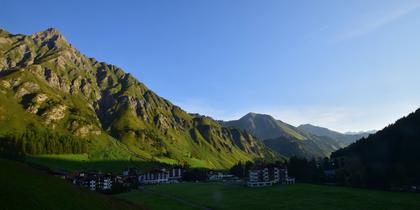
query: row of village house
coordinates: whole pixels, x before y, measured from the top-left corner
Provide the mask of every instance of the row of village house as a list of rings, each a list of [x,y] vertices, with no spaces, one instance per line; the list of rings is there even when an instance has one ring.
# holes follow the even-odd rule
[[[146,173],[140,173],[140,171],[134,168],[130,168],[123,170],[122,175],[114,175],[110,173],[104,173],[95,171],[85,172],[77,172],[77,171],[69,173],[65,171],[56,171],[50,172],[54,175],[78,185],[88,188],[93,191],[104,191],[111,190],[114,185],[118,184],[123,187],[127,187],[127,188],[141,184],[154,184],[173,183],[177,183],[181,181],[184,170],[180,168],[176,168],[155,170],[150,171]]]
[[[75,172],[69,173],[62,171],[54,171],[53,174],[69,181],[74,184],[86,187],[93,191],[104,191],[111,190],[114,184],[118,184],[124,187],[131,187],[140,184],[160,184],[177,183],[182,180],[185,170],[180,168],[173,168],[167,169],[165,168],[153,170],[145,173],[140,173],[136,168],[129,168],[124,170],[121,175],[114,175],[109,173],[93,172]],[[247,186],[252,187],[272,186],[274,184],[292,184],[295,182],[294,178],[289,177],[286,168],[258,166],[249,170],[249,175],[247,183]],[[222,180],[239,180],[236,176],[223,172],[208,172],[208,179],[213,181]]]

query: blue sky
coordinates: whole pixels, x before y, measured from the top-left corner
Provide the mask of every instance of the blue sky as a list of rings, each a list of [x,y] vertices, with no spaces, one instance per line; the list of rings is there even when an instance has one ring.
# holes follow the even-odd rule
[[[157,93],[190,112],[195,112],[226,120],[238,118],[251,111],[270,114],[281,120],[296,125],[307,122],[340,131],[353,131],[379,129],[420,107],[420,1],[355,0],[351,1],[274,0],[175,0],[115,1],[14,1],[0,0],[0,27],[14,33],[28,34],[54,27],[61,31],[67,39],[84,54],[118,66],[129,72]]]

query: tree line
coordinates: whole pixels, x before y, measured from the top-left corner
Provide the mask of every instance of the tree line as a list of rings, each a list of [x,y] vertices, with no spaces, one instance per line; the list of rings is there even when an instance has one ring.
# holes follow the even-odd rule
[[[338,182],[347,185],[397,190],[403,190],[412,186],[420,186],[420,114],[420,110],[417,111],[399,120],[395,123],[376,133],[360,140],[345,148],[337,151],[332,154],[332,158],[341,160],[344,164],[337,170]]]
[[[31,128],[24,132],[16,133],[18,132],[9,133],[11,132],[0,135],[0,154],[3,156],[7,156],[11,157],[18,156],[23,156],[28,154],[32,155],[39,154],[66,154],[71,153],[75,154],[86,153],[88,150],[87,140],[80,138],[74,136],[70,134],[56,132],[49,129],[39,129]]]

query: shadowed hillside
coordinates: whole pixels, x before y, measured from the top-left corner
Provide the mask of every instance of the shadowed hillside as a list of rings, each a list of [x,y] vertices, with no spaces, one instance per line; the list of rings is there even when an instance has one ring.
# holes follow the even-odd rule
[[[347,147],[333,153],[331,157],[341,160],[341,167],[339,172],[340,182],[353,185],[392,188],[409,187],[413,185],[420,185],[420,166],[418,162],[420,158],[420,108],[418,110],[398,120],[393,124],[366,138],[363,138]]]
[[[87,190],[87,189],[79,187],[60,179],[47,174],[43,171],[39,171],[19,162],[0,159],[0,163],[3,169],[0,172],[0,182],[1,188],[0,205],[2,209],[14,210],[27,209],[96,209],[101,210],[110,209],[145,209],[140,206],[127,203],[117,199]]]

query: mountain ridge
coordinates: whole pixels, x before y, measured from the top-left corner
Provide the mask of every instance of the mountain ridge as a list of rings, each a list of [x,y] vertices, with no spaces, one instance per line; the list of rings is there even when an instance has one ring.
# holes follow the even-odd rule
[[[254,135],[258,138],[263,140],[264,144],[275,151],[287,157],[298,156],[307,158],[322,157],[328,156],[332,152],[342,147],[341,145],[333,139],[329,137],[318,136],[300,129],[275,118],[267,114],[260,114],[251,112],[237,120],[227,121],[223,124],[230,127],[236,127],[244,130]]]
[[[100,149],[93,145],[100,145],[108,141],[107,145],[114,145],[117,138],[120,149],[115,153],[126,156],[134,155],[141,158],[180,164],[185,163],[198,167],[225,168],[242,161],[251,161],[257,159],[274,159],[279,157],[250,134],[234,128],[226,128],[211,118],[190,115],[179,107],[154,93],[130,74],[125,72],[119,67],[85,56],[72,46],[57,29],[50,29],[30,35],[13,35],[2,29],[0,36],[0,92],[2,100],[0,100],[0,124],[7,130],[22,130],[29,125],[38,128],[48,128],[70,133],[77,136],[100,140],[92,140],[90,151],[95,151],[102,157],[101,151],[105,146]],[[17,114],[22,117],[7,124],[6,119],[11,119],[11,114]]]
[[[356,141],[371,134],[372,130],[371,132],[359,132],[351,134],[346,133],[342,133],[335,131],[322,127],[310,124],[303,124],[296,127],[298,128],[305,131],[313,134],[319,136],[325,136],[335,140],[343,147],[347,146]]]

